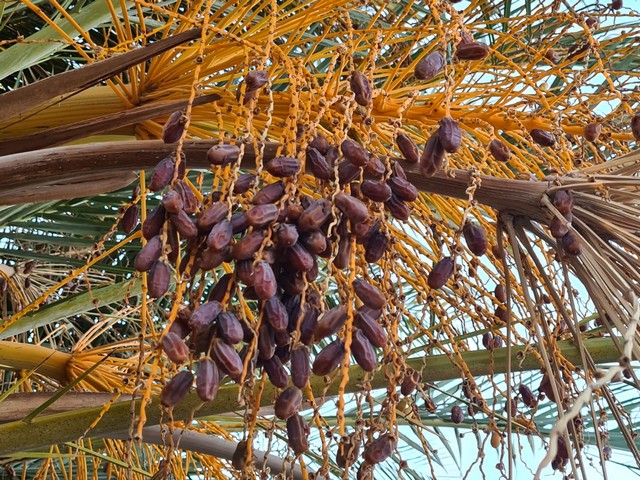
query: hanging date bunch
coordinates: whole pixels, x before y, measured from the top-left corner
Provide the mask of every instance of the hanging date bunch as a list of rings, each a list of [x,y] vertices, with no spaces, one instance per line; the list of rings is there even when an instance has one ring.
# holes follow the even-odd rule
[[[382,261],[392,244],[387,224],[393,220],[407,221],[418,191],[395,160],[383,159],[351,137],[334,144],[323,134],[314,134],[303,153],[295,156],[277,155],[264,161],[262,175],[240,172],[241,149],[233,143],[214,144],[205,155],[215,173],[234,180],[209,193],[200,190],[184,176],[190,159],[175,154],[159,162],[152,172],[149,188],[162,199],[156,208],[148,212],[141,231],[147,242],[135,259],[135,269],[148,274],[148,295],[161,300],[172,295],[172,278],[187,279],[189,290],[202,273],[215,272],[216,281],[207,286],[206,295],[171,299],[181,304],[168,332],[162,337],[161,348],[178,371],[162,390],[161,404],[168,409],[180,404],[193,387],[202,402],[211,402],[226,379],[241,384],[263,371],[278,393],[274,405],[275,417],[286,423],[288,445],[296,455],[308,451],[310,428],[300,414],[310,376],[331,376],[344,361],[348,349],[354,362],[367,372],[376,370],[389,337],[380,320],[387,305],[388,287],[381,287],[367,272],[367,266]],[[339,304],[329,304],[319,275],[322,270],[342,277],[356,265],[351,295],[339,295]],[[357,71],[350,82],[358,105],[367,105],[371,100],[371,84]],[[300,193],[305,171],[317,187],[315,195]],[[164,131],[180,128],[183,114],[170,116]],[[224,265],[233,273],[219,274]],[[379,448],[370,446],[365,453]]]

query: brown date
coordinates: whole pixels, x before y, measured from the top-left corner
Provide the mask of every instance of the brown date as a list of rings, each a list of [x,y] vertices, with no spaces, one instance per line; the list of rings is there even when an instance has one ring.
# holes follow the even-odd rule
[[[208,296],[208,302],[215,301],[222,302],[227,294],[227,290],[232,292],[234,286],[233,279],[233,274],[228,273],[223,275],[211,289]]]
[[[540,129],[531,129],[530,134],[535,143],[543,147],[553,147],[556,141],[553,133]]]
[[[464,414],[460,406],[456,405],[451,408],[451,421],[456,424],[461,424],[464,420]]]
[[[434,51],[421,59],[416,65],[414,71],[415,77],[420,80],[430,80],[442,71],[446,62],[445,58],[442,52],[438,51]]]
[[[355,95],[355,99],[358,104],[365,107],[371,103],[372,99],[372,91],[371,84],[367,77],[359,71],[353,71],[350,81],[350,86],[352,91]]]
[[[363,453],[363,457],[366,463],[373,465],[383,462],[391,455],[396,446],[396,441],[394,437],[389,434],[383,434],[366,446]]]
[[[169,218],[172,223],[182,238],[187,239],[195,238],[197,236],[198,232],[197,228],[191,218],[187,214],[184,210],[180,210],[177,214],[169,214]]]
[[[301,239],[302,243],[310,254],[320,254],[327,249],[327,239],[324,233],[319,230],[314,230],[304,235]]]
[[[246,467],[247,461],[247,440],[242,441],[238,442],[231,459],[232,466],[239,471],[244,471]]]
[[[418,163],[420,160],[420,151],[414,141],[405,133],[400,133],[396,138],[396,144],[398,147],[398,149],[406,161],[412,163]]]
[[[171,271],[169,267],[165,262],[158,260],[154,264],[149,273],[148,282],[148,293],[151,298],[158,298],[164,295],[169,289],[171,278]]]
[[[229,207],[227,202],[216,202],[206,207],[198,216],[196,220],[196,225],[199,231],[203,233],[208,233],[212,228],[216,224],[225,218],[229,212]]]
[[[225,219],[214,225],[207,237],[207,246],[212,250],[216,252],[224,251],[228,249],[233,238],[233,230],[230,220]]]
[[[574,198],[573,193],[569,190],[560,190],[555,193],[553,200],[553,203],[556,209],[561,213],[565,215],[571,213],[573,209],[574,203]]]
[[[392,192],[391,198],[385,202],[385,207],[395,219],[403,221],[407,221],[409,219],[411,212],[410,207],[402,200],[396,195]]]
[[[421,379],[420,374],[416,371],[412,369],[408,369],[405,373],[405,376],[401,385],[401,394],[405,396],[411,395],[415,390],[417,386]]]
[[[369,263],[375,263],[381,259],[386,251],[388,247],[389,243],[389,239],[383,232],[377,231],[371,235],[365,246],[365,260]]]
[[[335,204],[352,223],[360,223],[366,221],[369,217],[369,211],[365,203],[350,195],[340,192],[334,198]]]
[[[380,182],[371,180],[364,180],[360,185],[360,190],[363,195],[373,201],[378,202],[384,202],[388,201],[391,197],[392,193],[390,186],[385,183]]]
[[[530,408],[534,408],[537,404],[537,400],[534,395],[530,388],[523,384],[519,384],[518,391],[523,402],[526,406]]]
[[[364,304],[374,310],[381,309],[386,303],[386,298],[379,289],[363,279],[354,279],[353,286],[355,293]]]
[[[286,331],[289,321],[288,315],[285,307],[281,300],[275,296],[266,301],[263,307],[265,316],[272,329],[276,332],[282,332]]]
[[[149,240],[160,233],[164,224],[166,215],[166,211],[162,205],[159,205],[150,212],[147,216],[141,228],[142,234],[145,239]]]
[[[330,180],[333,176],[333,168],[324,156],[315,148],[309,148],[306,153],[306,158],[307,164],[310,168],[313,175],[320,180]]]
[[[171,189],[164,195],[161,204],[169,214],[175,214],[183,210],[184,205],[183,202],[182,197],[177,190]]]
[[[255,231],[255,230],[247,234],[234,245],[231,252],[233,258],[237,260],[247,260],[252,258],[254,254],[258,251],[265,238],[265,234],[264,231]]]
[[[361,330],[356,330],[352,338],[351,348],[351,352],[357,363],[364,371],[371,372],[376,368],[376,354],[373,346]]]
[[[239,212],[231,216],[230,223],[231,221],[232,229],[234,236],[235,234],[244,233],[248,229],[249,225],[247,221],[245,212]]]
[[[401,200],[408,202],[412,202],[416,200],[418,196],[418,191],[416,187],[409,181],[398,176],[396,176],[389,179],[387,183],[395,195]]]
[[[167,156],[156,165],[152,171],[149,182],[148,187],[150,190],[156,192],[161,190],[168,186],[173,177],[175,169],[175,159],[171,156]]]
[[[244,81],[246,85],[246,93],[253,92],[263,87],[268,84],[269,80],[267,71],[263,70],[255,70],[251,71],[245,76]]]
[[[261,360],[268,360],[273,357],[276,348],[274,332],[267,323],[263,323],[260,327],[258,333],[258,355]]]
[[[265,168],[272,176],[283,178],[292,176],[298,173],[301,168],[300,162],[296,158],[288,157],[275,157],[266,164]]]
[[[306,346],[301,346],[297,348],[294,348],[291,352],[291,376],[294,385],[299,388],[305,388],[310,377],[310,359],[309,352]]]
[[[254,186],[257,179],[257,176],[254,174],[247,173],[245,174],[241,174],[237,179],[234,185],[233,190],[233,194],[240,195],[245,193]]]
[[[245,213],[247,224],[256,228],[262,228],[274,222],[278,217],[279,207],[273,204],[262,204],[260,205],[255,205],[249,208]]]
[[[485,254],[488,248],[488,240],[484,228],[472,221],[466,221],[463,227],[463,235],[468,248],[475,256],[481,256]]]
[[[364,168],[365,172],[372,177],[376,179],[380,179],[384,176],[386,169],[385,164],[376,156],[374,155],[369,158],[369,160]]]
[[[158,234],[148,241],[136,256],[134,260],[134,267],[136,271],[141,272],[149,271],[161,256],[163,247],[161,237]]]
[[[221,370],[228,375],[235,381],[239,380],[243,371],[243,363],[237,351],[230,345],[220,339],[214,338],[211,349],[211,355]]]
[[[309,148],[312,148],[318,150],[318,152],[324,156],[327,154],[331,146],[329,142],[325,136],[321,134],[317,134],[314,138],[309,144]]]
[[[275,203],[283,197],[285,192],[284,182],[279,181],[268,185],[259,190],[252,199],[251,203],[254,205],[271,204]]]
[[[264,361],[263,367],[270,381],[275,387],[280,388],[285,388],[288,383],[288,374],[281,361],[279,357],[274,355],[273,357],[268,360]]]
[[[352,248],[351,247],[351,242],[349,236],[345,235],[340,238],[338,242],[338,250],[336,255],[333,261],[334,266],[339,269],[343,270],[348,268],[350,261]]]
[[[569,228],[567,224],[559,218],[554,216],[551,221],[549,225],[550,232],[554,238],[561,238],[569,232]],[[570,213],[564,215],[565,220],[570,223],[572,220],[572,214]]]
[[[189,349],[181,336],[169,330],[162,338],[162,348],[170,360],[178,365],[184,363],[189,357]]]
[[[374,347],[384,348],[387,342],[387,336],[385,331],[378,323],[369,310],[364,309],[361,307],[356,313],[354,320],[355,326],[360,329]]]
[[[490,152],[496,160],[502,162],[508,162],[511,156],[511,152],[507,145],[498,139],[495,139],[490,142],[489,147]]]
[[[485,58],[489,55],[490,51],[489,46],[481,42],[471,41],[473,42],[462,42],[457,45],[455,55],[458,60],[481,60]]]
[[[346,352],[342,341],[338,339],[324,347],[317,355],[313,363],[312,370],[315,375],[319,376],[323,376],[327,375],[336,369],[340,364],[344,358]]]
[[[289,447],[293,450],[296,455],[299,455],[305,452],[309,449],[309,435],[310,431],[303,417],[298,414],[295,414],[287,419],[287,439]]]
[[[241,323],[235,314],[227,311],[228,312],[221,312],[217,318],[217,330],[218,336],[230,344],[235,344],[239,343],[243,340],[244,336],[243,328]]]
[[[274,296],[277,290],[278,286],[274,273],[270,264],[261,260],[254,267],[254,286],[258,299],[267,300]]]
[[[420,160],[421,172],[425,176],[430,177],[434,175],[441,167],[443,163],[445,154],[445,150],[439,139],[438,131],[436,130],[430,137],[426,144]]]
[[[568,255],[575,256],[581,255],[583,251],[582,245],[579,239],[573,231],[569,231],[563,236],[561,241],[563,249]]]
[[[344,185],[349,183],[353,181],[361,175],[362,168],[355,165],[347,160],[342,160],[338,165],[338,180],[340,185]]]
[[[314,306],[307,305],[301,320],[300,327],[300,340],[304,345],[309,345],[312,341],[318,320],[319,313],[316,307]]]
[[[140,207],[136,204],[134,204],[129,206],[124,210],[120,224],[121,230],[125,233],[130,233],[137,227],[139,219],[139,215]]]
[[[196,259],[196,264],[201,270],[205,271],[209,271],[219,266],[227,260],[228,249],[220,250],[213,250],[209,248],[204,250],[200,250]]]
[[[444,117],[439,121],[438,136],[440,143],[446,152],[450,153],[454,153],[458,151],[461,145],[462,135],[460,127],[456,121],[449,117]]]
[[[296,226],[292,224],[281,223],[276,231],[276,237],[279,247],[285,248],[289,247],[293,245],[298,241],[299,235]]]
[[[358,456],[361,443],[360,439],[354,432],[351,435],[343,437],[338,445],[338,450],[336,456],[336,463],[339,468],[344,468],[349,464],[354,463]]]
[[[175,183],[174,188],[179,194],[183,204],[183,209],[187,214],[191,214],[195,213],[198,207],[198,201],[193,191],[189,186],[184,180],[179,180]]]
[[[205,358],[199,361],[197,372],[196,381],[196,391],[199,398],[204,402],[206,402],[214,400],[217,394],[219,388],[220,376],[218,368],[215,362],[209,358]]]
[[[602,125],[597,123],[590,123],[584,127],[584,136],[586,140],[593,143],[597,141],[600,136],[602,132]]]
[[[160,404],[166,408],[172,408],[183,400],[189,392],[193,383],[194,378],[192,372],[187,370],[182,370],[173,377],[163,388],[160,394]]]
[[[163,127],[162,138],[164,143],[169,144],[177,142],[181,137],[184,131],[186,123],[186,118],[183,111],[175,111],[168,118]]]
[[[288,263],[294,270],[301,272],[306,272],[312,269],[314,262],[314,258],[300,242],[296,242],[294,245],[288,248],[286,252]]]
[[[369,160],[369,155],[365,149],[360,145],[354,141],[350,139],[345,139],[342,143],[340,147],[343,155],[345,159],[346,159],[354,165],[360,167],[364,167]]]
[[[294,386],[291,386],[282,391],[274,403],[274,413],[276,417],[282,420],[285,420],[298,412],[302,405],[302,393],[300,389]]]
[[[431,271],[428,276],[427,282],[429,286],[434,289],[438,289],[444,286],[453,274],[455,265],[453,259],[450,257],[445,257],[438,261]]]
[[[506,303],[507,299],[507,293],[505,288],[502,284],[498,284],[495,289],[494,291],[494,295],[497,301],[502,303]]]
[[[323,224],[331,217],[331,203],[326,199],[320,199],[313,202],[303,211],[298,220],[298,230],[301,232],[307,232],[320,229]]]
[[[339,305],[328,311],[321,317],[316,326],[314,332],[314,338],[318,340],[334,334],[343,326],[347,319],[346,307],[342,305]]]
[[[225,165],[237,161],[238,157],[240,153],[240,149],[238,146],[229,144],[219,144],[211,147],[207,152],[207,160],[213,165]]]
[[[167,225],[167,241],[164,250],[167,254],[167,260],[172,264],[176,264],[178,257],[180,249],[178,233],[173,223],[169,222]]]
[[[181,308],[177,313],[175,320],[172,323],[169,331],[176,334],[183,339],[190,334],[190,328],[188,325],[188,321],[191,314],[190,310],[186,308]]]

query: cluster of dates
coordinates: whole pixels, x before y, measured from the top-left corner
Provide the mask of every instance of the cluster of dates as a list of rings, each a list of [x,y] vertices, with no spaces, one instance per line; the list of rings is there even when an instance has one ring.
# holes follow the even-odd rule
[[[341,335],[325,345],[312,360],[311,346],[339,333],[351,317],[351,339],[349,350],[358,365],[368,372],[376,368],[376,349],[387,345],[387,334],[379,322],[386,299],[385,294],[364,278],[357,278],[351,286],[362,305],[353,311],[351,305],[328,306],[313,284],[319,273],[318,262],[322,259],[331,268],[348,269],[355,248],[362,248],[366,262],[375,263],[381,259],[391,243],[378,213],[384,208],[396,219],[408,220],[411,203],[419,194],[398,163],[387,165],[356,142],[347,138],[338,147],[319,134],[308,144],[303,165],[320,183],[327,197],[290,196],[287,185],[302,173],[303,163],[297,158],[282,156],[267,161],[263,169],[274,179],[269,184],[251,173],[240,174],[227,191],[214,192],[203,200],[184,175],[186,159],[170,156],[159,162],[152,172],[148,186],[153,192],[163,192],[161,203],[147,215],[141,231],[147,241],[133,262],[137,272],[148,272],[148,295],[156,299],[168,293],[174,269],[185,278],[194,278],[198,271],[209,271],[225,263],[231,265],[234,273],[222,275],[209,290],[206,301],[189,308],[182,307],[160,344],[168,358],[178,366],[197,359],[196,375],[189,369],[182,369],[162,388],[161,404],[169,409],[182,401],[194,385],[201,401],[213,401],[225,375],[239,383],[256,368],[263,369],[272,384],[282,390],[274,403],[276,417],[286,421],[289,445],[297,455],[309,449],[309,428],[302,416],[298,414],[311,373],[322,377],[334,371],[345,360],[346,346]],[[236,145],[218,144],[207,152],[208,161],[216,167],[235,166],[241,150]],[[254,307],[256,322],[251,322],[233,308],[238,293]],[[167,143],[177,139],[184,117],[172,115],[165,126]],[[361,91],[367,80],[354,74],[353,84],[361,87],[356,101],[371,101]],[[370,453],[369,463],[380,457]],[[365,452],[373,452],[377,447],[369,446]]]
[[[563,249],[568,255],[575,256],[580,255],[583,248],[579,239],[573,231],[568,228],[568,224],[572,222],[573,216],[572,212],[574,204],[573,194],[568,190],[558,190],[555,195],[553,201],[554,207],[564,216],[564,221],[558,217],[554,216],[549,225],[550,231],[553,237],[559,239]]]

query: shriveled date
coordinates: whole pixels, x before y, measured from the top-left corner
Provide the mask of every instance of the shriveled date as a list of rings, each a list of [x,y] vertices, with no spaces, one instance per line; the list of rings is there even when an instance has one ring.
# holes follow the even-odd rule
[[[364,448],[363,456],[364,460],[369,464],[374,465],[385,461],[392,453],[396,446],[396,438],[387,433],[381,435]]]
[[[298,387],[292,386],[281,392],[274,404],[274,412],[277,418],[284,420],[289,418],[300,410],[302,403],[302,392]]]
[[[356,294],[364,304],[373,309],[381,309],[386,303],[386,298],[379,289],[363,279],[355,279],[353,283],[353,287]]]
[[[236,161],[240,153],[240,149],[237,145],[223,144],[213,145],[208,151],[207,154],[207,159],[211,164],[216,165],[225,165]]]
[[[219,388],[220,376],[218,368],[215,362],[209,358],[204,358],[199,363],[197,371],[196,384],[196,391],[200,399],[204,402],[206,402],[214,400],[217,394]]]
[[[296,174],[300,171],[301,166],[299,161],[295,158],[289,157],[276,157],[267,163],[265,169],[272,175],[276,177],[288,177],[292,176]]]
[[[429,54],[418,62],[415,67],[414,72],[415,77],[420,80],[430,80],[442,71],[446,62],[445,58],[442,52],[438,51],[434,51]]]
[[[186,370],[182,370],[171,379],[163,388],[160,395],[160,403],[166,408],[172,408],[183,400],[189,392],[193,383],[194,377],[191,371]]]
[[[312,370],[315,375],[322,376],[328,375],[330,373],[338,367],[344,358],[345,354],[344,343],[340,340],[336,340],[323,348],[316,357],[312,366]]]
[[[471,41],[473,42],[462,42],[457,45],[455,55],[457,59],[462,60],[481,60],[487,57],[490,53],[489,46],[481,42]]]
[[[287,419],[287,433],[288,437],[287,439],[289,447],[293,450],[296,455],[299,455],[305,452],[309,449],[309,436],[310,430],[304,418],[298,414],[295,414]]]
[[[434,289],[438,289],[443,287],[451,277],[453,274],[455,265],[453,259],[450,257],[445,257],[437,262],[431,271],[428,276],[427,282],[429,286]]]
[[[354,71],[351,77],[350,82],[350,86],[352,91],[355,95],[355,99],[358,104],[362,106],[367,106],[371,103],[372,97],[372,91],[371,84],[367,77],[359,71]]]
[[[488,246],[488,242],[486,234],[483,228],[479,225],[471,221],[467,221],[463,227],[463,235],[468,248],[474,255],[481,256],[486,253]]]

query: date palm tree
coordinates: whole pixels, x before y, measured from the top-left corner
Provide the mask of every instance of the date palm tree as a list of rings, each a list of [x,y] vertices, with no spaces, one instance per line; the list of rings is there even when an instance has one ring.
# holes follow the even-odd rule
[[[452,472],[513,478],[525,467],[537,477],[556,469],[579,478],[617,473],[616,457],[632,471],[640,466],[636,437],[639,289],[638,139],[637,13],[621,3],[519,1],[283,1],[237,2],[16,0],[0,4],[0,194],[2,305],[0,363],[3,367],[0,449],[7,477],[248,478],[281,473],[292,478],[442,477]],[[149,238],[139,227],[178,182],[195,203],[192,220],[211,203],[224,202],[246,213],[260,189],[279,180],[274,158],[307,168],[283,176],[279,223],[297,221],[291,210],[325,197],[332,215],[325,232],[330,248],[314,262],[318,273],[299,275],[302,311],[317,301],[321,317],[344,307],[343,327],[308,344],[312,363],[337,340],[346,347],[328,376],[311,375],[298,411],[310,428],[302,433],[275,416],[273,406],[281,391],[268,369],[251,361],[271,362],[261,342],[267,323],[259,287],[215,290],[233,271],[240,281],[240,255],[221,256],[212,268],[203,267],[205,237],[193,239],[174,219],[161,225],[162,261],[171,260],[169,292],[155,295],[160,274],[136,271],[136,257]],[[180,321],[183,307],[195,308],[215,297],[244,324],[242,375],[236,382],[225,376],[214,400],[204,402],[195,391],[175,402],[169,398],[179,372],[196,372],[203,362],[193,339],[187,361],[177,363],[166,338]],[[294,261],[290,251],[277,248],[276,221],[250,260],[278,265],[282,288]],[[377,324],[384,338],[376,350],[363,335],[362,311],[379,292],[385,301]],[[324,180],[309,151],[312,147],[337,161]],[[368,151],[367,169],[353,167],[346,139]],[[363,205],[374,227],[359,235],[352,209]],[[166,189],[149,189],[167,157],[171,166]],[[368,199],[367,187],[394,193],[387,203]],[[304,333],[293,325],[290,345],[297,348]],[[248,173],[257,175],[245,193],[238,186]],[[221,143],[231,155],[229,163],[216,160]],[[337,181],[348,167],[354,169],[351,181]],[[219,321],[213,337],[226,338]],[[361,279],[374,288],[363,295]]]

